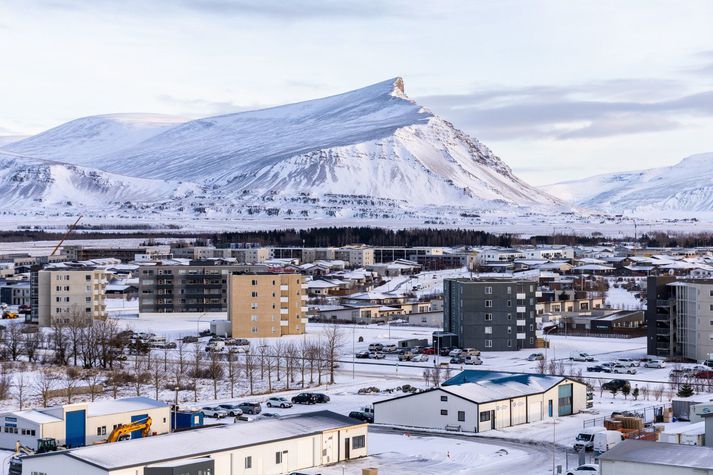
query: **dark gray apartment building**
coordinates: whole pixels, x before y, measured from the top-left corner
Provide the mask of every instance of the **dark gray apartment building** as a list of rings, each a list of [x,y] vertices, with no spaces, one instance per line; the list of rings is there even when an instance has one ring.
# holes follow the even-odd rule
[[[227,312],[228,276],[234,273],[266,272],[268,267],[261,265],[232,265],[220,264],[221,261],[191,261],[190,265],[153,265],[141,266],[139,270],[139,313]]]
[[[535,326],[537,283],[532,281],[497,279],[445,279],[444,284],[444,330],[458,336],[458,342],[461,348],[474,348],[484,351],[513,351],[525,348],[535,348],[536,341]]]

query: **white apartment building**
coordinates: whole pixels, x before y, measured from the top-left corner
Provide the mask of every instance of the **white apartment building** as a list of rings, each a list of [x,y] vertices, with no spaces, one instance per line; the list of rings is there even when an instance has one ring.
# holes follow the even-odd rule
[[[36,288],[31,292],[36,294],[36,304],[33,300],[33,314],[36,308],[37,321],[42,328],[50,326],[53,318],[69,319],[76,318],[82,318],[88,321],[95,319],[103,319],[107,317],[105,301],[105,290],[108,282],[106,270],[92,267],[73,267],[60,266],[53,268],[47,268],[37,272]]]

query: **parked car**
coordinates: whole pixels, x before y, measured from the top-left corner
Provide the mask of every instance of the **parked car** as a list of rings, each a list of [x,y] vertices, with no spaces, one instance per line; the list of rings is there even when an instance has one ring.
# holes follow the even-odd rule
[[[451,349],[452,348],[446,347],[441,347],[438,352],[439,356],[449,356]]]
[[[627,366],[637,366],[637,368],[640,364],[640,362],[636,360],[628,358],[618,358],[615,362],[622,365]]]
[[[528,361],[537,361],[544,360],[544,354],[542,353],[531,353],[527,358]]]
[[[483,361],[477,356],[466,356],[464,359],[464,364],[469,365],[482,365]]]
[[[611,370],[600,365],[595,365],[593,366],[588,366],[586,369],[587,372],[611,372]]]
[[[648,361],[643,365],[647,368],[663,368],[667,365],[666,364],[664,360],[657,360],[656,359]]]
[[[301,393],[291,398],[291,402],[294,404],[315,404],[316,400],[315,396],[311,393]]]
[[[373,415],[365,412],[359,411],[352,411],[349,413],[349,417],[358,420],[363,421],[369,423],[373,423],[374,419]]]
[[[289,408],[293,406],[291,402],[284,397],[280,397],[274,396],[276,397],[271,397],[267,399],[266,405],[270,408],[275,407],[285,408]]]
[[[230,346],[228,351],[233,354],[238,353],[247,353],[249,352],[249,348],[244,347],[240,346]]]
[[[330,401],[330,397],[326,395],[321,393],[313,393],[314,398],[317,403],[326,403]]]
[[[627,366],[620,364],[615,364],[612,368],[612,373],[621,374],[635,374],[637,373],[637,369],[635,367],[631,366]]]
[[[605,363],[601,363],[600,366],[609,370],[610,373],[613,367],[617,363],[609,362],[603,362]]]
[[[432,347],[426,347],[421,350],[421,352],[422,354],[427,355],[435,355],[436,353],[435,349]]]
[[[371,351],[382,351],[384,347],[384,345],[380,343],[371,343],[370,345],[369,343],[368,350]]]
[[[462,350],[462,355],[465,356],[480,356],[481,354],[480,350],[478,350],[474,348],[466,348]]]
[[[261,407],[260,403],[256,402],[244,402],[237,405],[243,411],[243,415],[244,414],[258,415],[261,411]]]
[[[414,356],[411,352],[404,352],[398,354],[398,361],[411,361]]]
[[[570,354],[570,360],[574,361],[585,362],[592,362],[594,361],[594,357],[584,352],[579,352],[575,353]]]
[[[369,358],[374,359],[383,359],[385,358],[385,354],[383,352],[377,351],[375,352],[370,352],[369,354]]]
[[[411,360],[413,362],[427,362],[431,359],[430,358],[427,354],[420,354],[413,356]]]
[[[617,390],[621,391],[621,389],[628,385],[630,389],[630,384],[628,381],[620,379],[615,379],[610,381],[603,384],[602,385],[602,389],[608,391],[612,389],[613,388],[617,388]]]
[[[360,351],[355,354],[355,358],[360,359],[369,359],[371,353],[368,351]]]
[[[459,357],[463,352],[463,350],[457,348],[453,348],[449,353],[448,356],[453,357]]]
[[[596,475],[600,473],[598,464],[585,464],[567,472],[567,475]]]
[[[397,349],[398,349],[396,344],[388,344],[383,346],[382,351],[386,353],[392,353],[397,351]]]
[[[183,343],[195,343],[199,341],[199,338],[196,336],[184,336],[182,339]]]
[[[218,406],[208,406],[200,408],[202,413],[204,417],[208,417],[221,418],[225,417],[229,414],[227,411]]]
[[[622,441],[623,437],[621,432],[614,430],[606,430],[597,433],[594,435],[593,444],[593,450],[597,453],[603,453],[612,448]]]
[[[243,414],[242,410],[238,404],[220,404],[218,407],[226,411],[228,415],[234,417],[239,416]]]
[[[708,367],[713,368],[713,360],[709,359],[702,362],[703,365]]]
[[[450,358],[449,363],[451,364],[464,364],[465,358],[460,357],[459,356],[455,356]]]

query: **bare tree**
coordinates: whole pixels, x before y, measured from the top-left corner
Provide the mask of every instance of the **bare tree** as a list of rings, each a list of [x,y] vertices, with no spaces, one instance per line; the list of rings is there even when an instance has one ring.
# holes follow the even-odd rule
[[[294,382],[295,374],[295,365],[297,357],[297,349],[295,345],[291,342],[286,345],[285,350],[285,376],[286,390],[290,390],[290,384]]]
[[[652,394],[654,398],[654,400],[659,401],[661,400],[665,390],[664,385],[660,384],[653,389]]]
[[[236,359],[235,353],[229,352],[227,356],[227,371],[228,381],[230,389],[230,397],[233,398],[235,397],[235,387],[237,379],[239,376],[239,368],[238,363]]]
[[[37,396],[41,399],[43,407],[48,407],[50,403],[51,393],[56,386],[57,382],[57,376],[49,368],[44,368],[39,372],[37,377],[34,382],[34,389]]]
[[[254,394],[254,384],[255,362],[255,358],[252,352],[245,352],[245,369],[246,377],[248,381],[249,389],[249,393],[250,395]]]
[[[264,342],[266,341],[261,339],[258,347],[258,351],[260,370],[260,379],[264,381],[265,365],[265,360],[268,353],[268,345]]]
[[[25,379],[25,371],[21,369],[15,374],[14,381],[15,395],[18,402],[19,408],[21,410],[23,409],[26,397],[27,397],[26,391],[27,385]]]
[[[177,355],[176,361],[177,365],[176,369],[178,374],[182,375],[186,373],[185,362],[186,343],[180,338],[177,343],[176,352],[176,357]]]
[[[640,389],[642,399],[645,399],[647,402],[649,399],[649,391],[650,393],[649,386],[647,385],[643,385]]]
[[[547,359],[543,358],[537,361],[537,372],[540,374],[546,374],[547,370]]]
[[[8,350],[10,356],[13,361],[17,361],[21,353],[22,345],[22,336],[21,330],[19,325],[15,324],[10,324],[4,332],[4,336],[5,344]]]
[[[87,383],[88,389],[92,403],[97,398],[95,397],[103,393],[103,387],[102,383],[104,379],[103,374],[98,370],[94,369],[90,369],[84,371],[82,379]]]
[[[335,368],[343,343],[343,334],[339,326],[335,324],[327,327],[324,332],[325,337],[324,352],[328,366],[329,374],[329,384],[335,384]]]
[[[69,356],[69,345],[70,347],[67,326],[64,320],[59,318],[51,318],[51,328],[50,339],[55,358],[56,364],[63,365],[68,364]]]
[[[222,379],[224,374],[223,367],[220,360],[220,356],[218,352],[212,351],[210,354],[210,358],[208,368],[208,373],[212,381],[213,385],[213,398],[216,399],[218,398],[218,382]]]
[[[158,361],[154,361],[151,371],[152,386],[154,387],[155,395],[154,399],[159,400],[159,393],[163,382],[165,378],[165,373],[163,369],[163,365]]]
[[[76,393],[77,388],[79,383],[80,371],[75,367],[68,367],[65,372],[64,379],[65,393],[67,400],[67,404],[71,404]]]
[[[24,352],[27,356],[30,363],[36,362],[37,357],[37,353],[38,349],[42,346],[42,334],[40,331],[36,331],[23,334],[22,341],[22,345]]]
[[[194,397],[194,402],[197,402],[198,398],[198,381],[200,376],[202,356],[201,348],[199,343],[195,343],[193,350],[193,367],[191,371],[191,377],[193,385]]]
[[[6,364],[2,364],[0,367],[0,400],[4,400],[9,398],[12,385],[12,380],[11,373],[9,372]]]
[[[272,345],[272,352],[274,360],[274,364],[276,377],[276,381],[279,382],[281,381],[281,362],[286,350],[284,340],[279,339]]]

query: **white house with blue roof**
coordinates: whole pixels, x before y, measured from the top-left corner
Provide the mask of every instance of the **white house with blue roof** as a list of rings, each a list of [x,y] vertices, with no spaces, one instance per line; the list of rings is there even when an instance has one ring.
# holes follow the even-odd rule
[[[586,408],[586,385],[566,377],[545,375],[473,370],[465,370],[436,388],[374,403],[375,424],[468,432],[483,432],[577,413]]]

